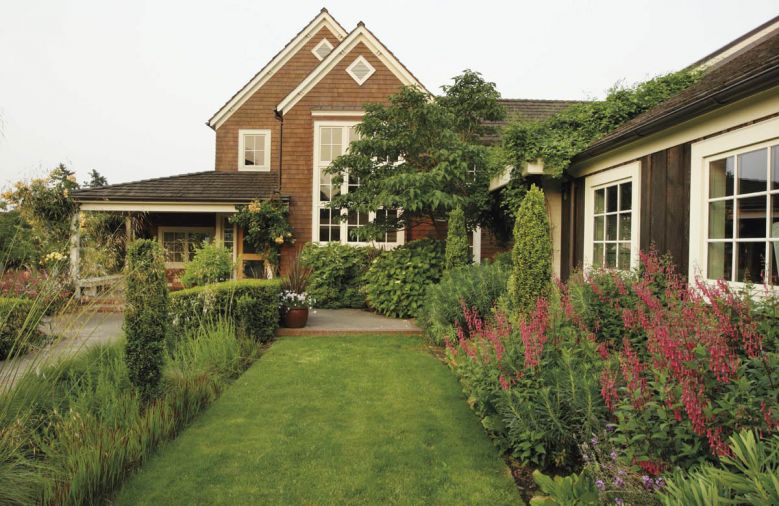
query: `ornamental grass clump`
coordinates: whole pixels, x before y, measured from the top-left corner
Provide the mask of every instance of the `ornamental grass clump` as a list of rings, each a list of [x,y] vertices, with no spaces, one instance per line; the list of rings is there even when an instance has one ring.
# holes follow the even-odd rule
[[[126,290],[126,304],[123,329],[127,339],[126,348],[126,358],[130,381],[145,399],[149,399],[156,396],[160,379],[164,345],[168,326],[168,290],[162,249],[155,240],[137,240],[129,246],[127,254],[127,264],[125,272]]]

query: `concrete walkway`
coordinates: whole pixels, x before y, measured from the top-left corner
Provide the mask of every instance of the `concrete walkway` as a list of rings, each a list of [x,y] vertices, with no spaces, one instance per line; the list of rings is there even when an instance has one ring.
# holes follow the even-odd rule
[[[356,309],[314,309],[309,312],[309,317],[306,327],[298,329],[281,328],[277,331],[278,336],[323,335],[366,334],[378,333],[383,334],[404,334],[409,335],[422,333],[412,319],[398,319],[385,317],[368,311]]]
[[[76,312],[53,317],[42,324],[41,330],[52,337],[53,341],[45,347],[37,351],[31,352],[14,360],[0,361],[0,391],[12,385],[24,374],[30,370],[36,370],[46,364],[71,355],[94,345],[113,342],[121,338],[123,334],[122,328],[123,318],[122,313],[112,313]]]

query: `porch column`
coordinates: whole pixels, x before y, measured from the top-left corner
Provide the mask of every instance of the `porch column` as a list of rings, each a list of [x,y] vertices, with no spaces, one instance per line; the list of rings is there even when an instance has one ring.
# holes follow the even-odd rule
[[[74,295],[77,299],[81,297],[80,276],[80,210],[78,210],[71,216],[70,227],[70,255],[69,259],[70,263],[69,268],[69,274],[74,286]]]

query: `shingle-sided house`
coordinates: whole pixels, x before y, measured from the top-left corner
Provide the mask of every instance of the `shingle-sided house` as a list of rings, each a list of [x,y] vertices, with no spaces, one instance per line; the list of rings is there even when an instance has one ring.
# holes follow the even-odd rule
[[[259,257],[243,240],[243,231],[228,222],[237,205],[277,195],[289,202],[290,218],[298,244],[282,251],[281,269],[284,273],[295,250],[308,241],[359,244],[349,230],[367,217],[358,216],[342,222],[326,207],[333,190],[329,176],[321,172],[346,149],[363,114],[363,104],[385,101],[404,86],[415,86],[424,90],[424,86],[362,22],[349,33],[324,9],[206,122],[216,133],[215,170],[79,190],[75,195],[82,211],[108,211],[136,213],[136,236],[158,238],[165,250],[168,269],[172,279],[191,257],[195,246],[205,238],[213,238],[231,249],[237,266],[236,277],[263,275]],[[563,101],[508,100],[503,102],[511,116],[523,115],[534,118],[548,117],[569,104]],[[372,244],[381,247],[392,247],[406,240],[404,231],[387,234],[384,242]],[[496,249],[493,240],[485,240],[484,255],[492,254]],[[473,238],[477,256],[481,256],[481,232]],[[433,231],[415,230],[414,238],[419,238]],[[349,191],[346,183],[340,190]]]

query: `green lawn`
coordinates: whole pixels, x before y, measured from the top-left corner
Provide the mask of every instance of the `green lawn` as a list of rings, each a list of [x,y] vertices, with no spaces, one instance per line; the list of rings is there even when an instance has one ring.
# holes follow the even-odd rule
[[[280,339],[201,416],[187,430],[146,463],[118,494],[116,505],[156,504],[317,504],[469,504],[502,505],[522,503],[508,470],[466,403],[456,380],[447,368],[428,353],[417,337],[346,336],[342,337],[293,337]]]

